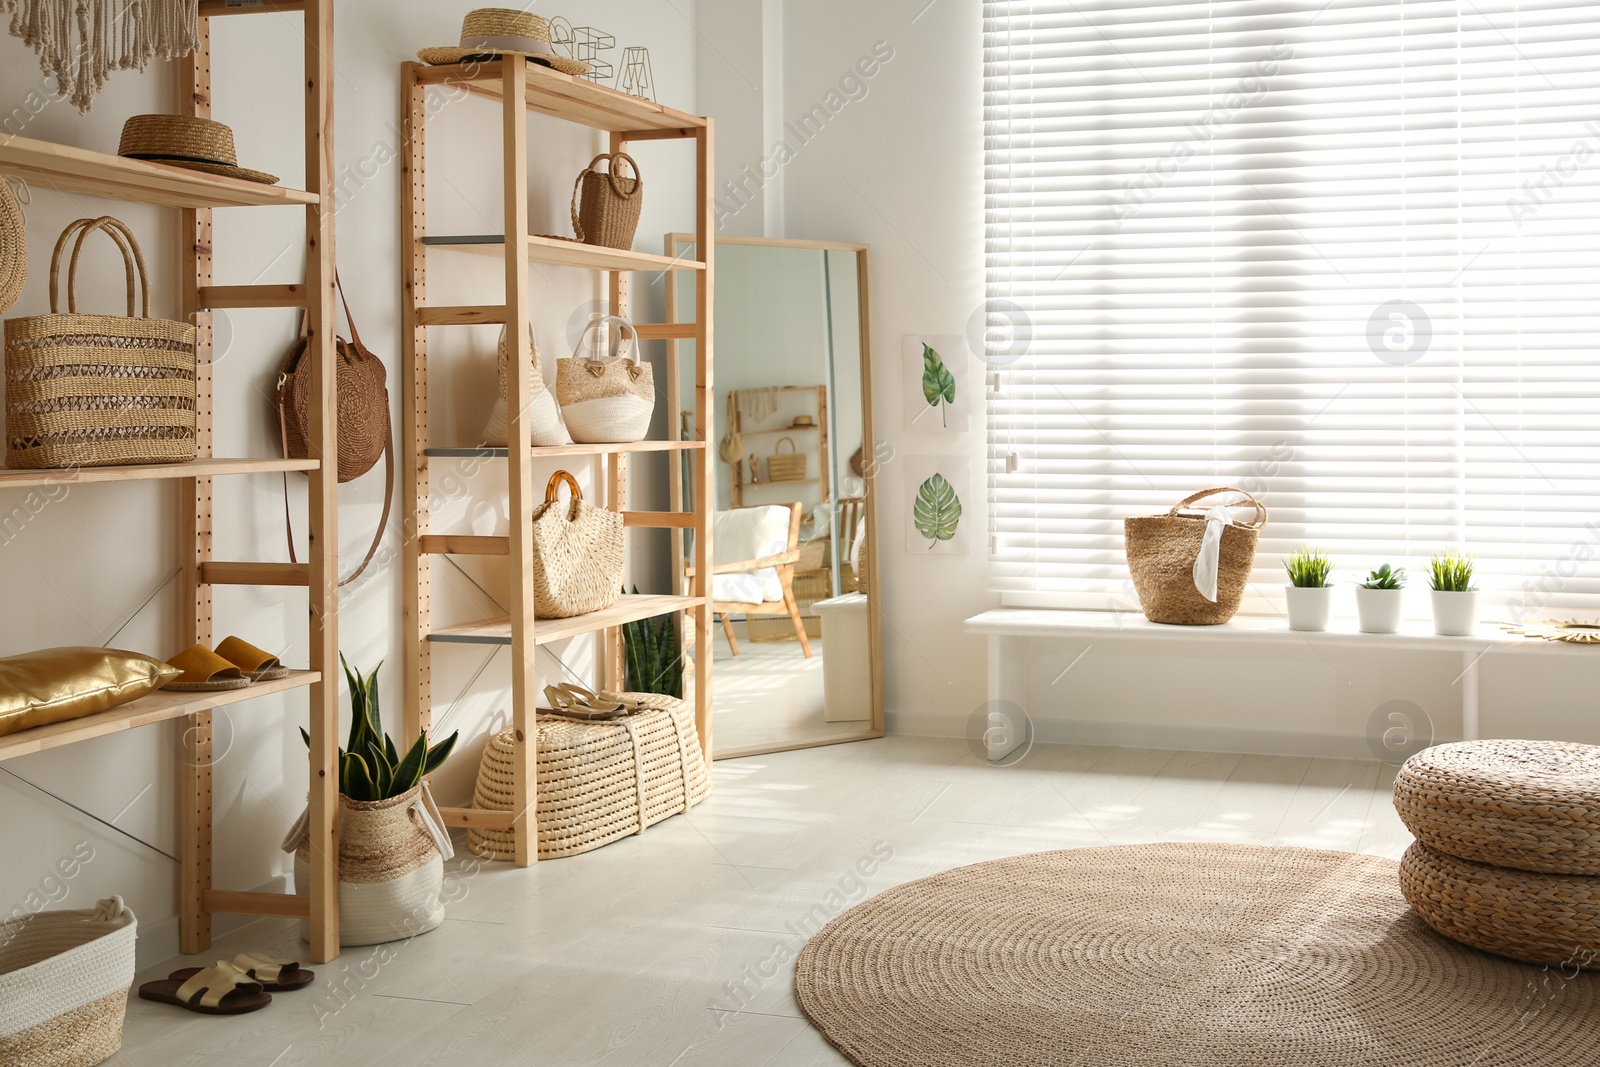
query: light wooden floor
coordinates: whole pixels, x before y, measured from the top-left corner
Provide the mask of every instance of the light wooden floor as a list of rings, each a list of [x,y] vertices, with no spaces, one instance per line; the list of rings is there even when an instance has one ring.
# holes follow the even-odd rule
[[[769,1067],[845,1063],[800,1018],[791,993],[792,957],[809,930],[847,904],[901,882],[962,864],[1039,850],[1163,840],[1277,842],[1399,857],[1410,840],[1390,805],[1394,769],[1378,763],[1041,745],[1016,767],[987,767],[960,741],[900,737],[716,763],[714,796],[692,812],[589,855],[544,863],[525,871],[457,856],[448,919],[440,929],[407,943],[348,951],[307,991],[280,995],[267,1010],[245,1017],[216,1020],[133,999],[120,1067],[344,1065],[487,1067],[503,1064]],[[280,956],[298,953],[293,927],[276,920],[260,923],[213,947],[213,960],[251,946]],[[177,959],[140,979],[164,975]]]
[[[718,749],[729,750],[797,741],[814,737],[861,732],[864,722],[828,723],[824,718],[824,690],[823,673],[826,651],[822,638],[811,638],[813,657],[805,657],[797,641],[746,641],[744,623],[735,623],[742,653],[734,657],[721,632],[714,633],[714,738]]]

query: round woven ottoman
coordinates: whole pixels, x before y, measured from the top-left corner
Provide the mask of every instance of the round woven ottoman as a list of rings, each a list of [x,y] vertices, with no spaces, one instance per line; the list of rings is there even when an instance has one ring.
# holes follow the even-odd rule
[[[1600,875],[1600,747],[1566,742],[1506,740],[1449,743],[1424,750],[1406,760],[1394,785],[1394,802],[1400,817],[1418,840],[1448,855],[1506,868],[1557,874]]]
[[[1427,924],[1442,935],[1487,952],[1524,962],[1573,969],[1600,970],[1600,879],[1585,876],[1558,875],[1501,868],[1453,857],[1419,842],[1410,847],[1400,863],[1400,886],[1405,899]]]

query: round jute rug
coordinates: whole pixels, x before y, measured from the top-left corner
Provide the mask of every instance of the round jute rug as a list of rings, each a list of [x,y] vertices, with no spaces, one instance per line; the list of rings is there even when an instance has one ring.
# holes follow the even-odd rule
[[[1600,1062],[1600,975],[1520,964],[1472,950],[1434,934],[1410,912],[1398,888],[1397,864],[1388,859],[1282,847],[1180,843],[1083,849],[1029,855],[959,868],[886,891],[836,917],[810,940],[796,961],[796,996],[806,1015],[839,1050],[862,1067],[963,1067],[1039,1065],[1110,1067],[1558,1067]]]

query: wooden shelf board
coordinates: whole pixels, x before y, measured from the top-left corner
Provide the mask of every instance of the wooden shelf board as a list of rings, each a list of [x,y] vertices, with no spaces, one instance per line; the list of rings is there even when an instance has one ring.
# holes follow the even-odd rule
[[[755,482],[745,482],[739,484],[742,489],[769,487],[779,487],[821,482],[819,478],[810,477],[799,479],[766,480]]]
[[[705,270],[701,261],[599,246],[535,235],[527,237],[528,258],[531,262],[600,270],[657,271],[673,269]],[[438,236],[421,238],[423,246],[501,257],[505,242],[503,234]]]
[[[295,671],[285,678],[257,683],[244,689],[210,693],[178,693],[159,691],[115,708],[79,719],[37,727],[0,737],[0,760],[31,754],[176,718],[195,712],[308,686],[320,679],[315,671]]]
[[[707,125],[706,120],[573,76],[567,75],[527,59],[527,107],[534,111],[594,128],[616,132],[651,131],[692,131]],[[499,99],[502,81],[501,60],[445,65],[417,65],[417,80],[424,85],[445,84],[460,85],[477,95]]]
[[[815,431],[822,429],[819,425],[806,426],[758,429],[747,429],[741,428],[739,432],[743,437],[755,434],[784,434],[796,432]]]
[[[704,449],[704,441],[647,440],[637,442],[580,444],[532,447],[529,452],[533,459],[578,455],[602,455],[620,453],[675,451]],[[438,447],[424,449],[425,456],[437,458],[505,459],[508,454],[508,448],[489,446],[471,447]]]
[[[0,172],[18,175],[37,187],[171,207],[198,208],[252,206],[315,205],[319,200],[315,193],[232,178],[22,137],[0,141]]]
[[[698,597],[645,594],[623,595],[613,606],[600,611],[564,619],[537,620],[534,629],[534,644],[543,644],[566,639],[634,621],[693,608],[704,602]],[[432,642],[475,644],[506,645],[511,644],[511,625],[508,618],[504,616],[435,630],[427,637]]]
[[[0,470],[0,489],[42,485],[197,478],[205,478],[223,475],[315,470],[320,462],[312,459],[247,459],[203,458],[187,463],[93,467],[41,470]]]

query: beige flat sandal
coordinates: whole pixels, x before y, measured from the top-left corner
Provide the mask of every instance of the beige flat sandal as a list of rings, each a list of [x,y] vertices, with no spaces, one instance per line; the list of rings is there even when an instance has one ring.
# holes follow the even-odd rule
[[[263,990],[263,986],[226,961],[218,961],[214,967],[195,970],[187,979],[180,981],[175,978],[148,982],[140,986],[139,995],[142,999],[172,1004],[200,1014],[217,1015],[238,1015],[256,1011],[269,1005],[273,998]]]
[[[235,957],[231,965],[252,980],[259,983],[269,993],[294,991],[311,985],[315,980],[315,973],[300,966],[297,961],[278,959],[251,952],[245,952]],[[168,976],[171,980],[186,981],[200,973],[201,968],[188,968],[173,972]]]
[[[544,693],[550,706],[547,712],[564,717],[581,720],[605,720],[623,717],[640,709],[640,701],[627,695],[604,690],[596,693],[575,684],[546,685]]]

